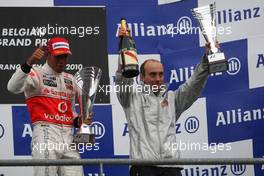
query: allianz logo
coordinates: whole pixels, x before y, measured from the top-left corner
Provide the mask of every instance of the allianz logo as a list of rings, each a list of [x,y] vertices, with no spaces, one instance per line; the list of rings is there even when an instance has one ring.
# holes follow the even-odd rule
[[[226,166],[228,165],[212,166],[214,167],[210,166],[205,168],[206,167],[202,167],[188,168],[183,170],[182,172],[183,176],[196,176],[207,175],[214,176],[216,175],[226,176],[231,174],[232,175],[238,176],[243,175],[246,171],[246,165],[240,164],[232,164],[234,165]]]
[[[197,117],[193,116],[192,116],[188,118],[187,118],[185,122],[185,126],[184,124],[185,130],[189,133],[195,133],[199,128],[199,121]]]
[[[176,69],[172,69],[171,71],[169,84],[174,83],[184,82],[188,80],[194,72],[195,68],[195,66],[190,66],[186,67],[181,67]],[[228,75],[232,76],[236,75],[240,72],[241,68],[241,63],[239,59],[235,57],[233,57],[228,59],[228,70],[226,71]],[[218,72],[210,75],[211,76],[219,76],[224,74],[222,72]]]
[[[101,122],[95,121],[91,124],[92,131],[95,135],[95,139],[99,139],[103,137],[105,134],[105,127]]]
[[[174,35],[181,34],[190,34],[192,28],[192,21],[190,17],[186,16],[182,16],[182,17],[178,19],[175,23],[160,24],[154,25],[148,25],[143,22],[137,23],[138,22],[132,23],[127,23],[128,27],[131,31],[131,36],[133,36],[138,37],[138,36],[142,37],[147,36],[151,37],[160,36],[164,36],[168,35],[173,37]],[[118,25],[117,23],[116,36],[117,37],[118,35],[118,30],[120,26],[120,22]]]
[[[237,109],[232,109],[224,111],[217,112],[216,122],[216,126],[222,126],[233,125],[237,125],[243,123],[248,123],[256,121],[263,121],[264,117],[264,108],[249,109],[245,109],[239,108]]]
[[[230,23],[234,22],[238,22],[246,20],[249,20],[261,17],[261,13],[262,8],[260,7],[253,7],[251,8],[247,8],[238,10],[230,9],[226,10],[226,9],[219,11],[217,11],[217,23],[220,24]]]

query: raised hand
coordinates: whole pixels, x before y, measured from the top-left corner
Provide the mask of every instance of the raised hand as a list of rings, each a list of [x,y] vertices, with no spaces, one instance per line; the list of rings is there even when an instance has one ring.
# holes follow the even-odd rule
[[[45,46],[39,46],[32,54],[28,59],[27,62],[27,64],[31,66],[42,59],[43,57],[47,55],[47,47]]]

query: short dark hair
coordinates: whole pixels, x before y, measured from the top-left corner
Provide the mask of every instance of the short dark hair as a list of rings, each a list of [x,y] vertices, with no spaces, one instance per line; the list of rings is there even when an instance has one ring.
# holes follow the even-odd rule
[[[144,76],[145,76],[145,67],[146,63],[151,61],[154,62],[160,62],[160,61],[153,59],[148,59],[146,60],[141,64],[140,69],[140,74]]]

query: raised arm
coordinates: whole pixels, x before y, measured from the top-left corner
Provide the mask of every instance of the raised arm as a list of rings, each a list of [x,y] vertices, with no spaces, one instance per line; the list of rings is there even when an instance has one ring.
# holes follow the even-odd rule
[[[124,108],[129,106],[130,102],[131,94],[133,90],[132,91],[133,82],[133,78],[125,78],[122,74],[121,67],[122,69],[121,57],[119,54],[118,63],[118,68],[116,72],[115,86],[117,87],[117,91],[116,92],[118,99],[120,103]],[[129,36],[129,30],[121,25],[120,29],[119,27],[118,35],[121,36]]]
[[[208,67],[207,56],[209,52],[210,48],[210,44],[208,42],[205,46],[205,53],[201,61],[197,66],[192,76],[183,84],[175,91],[175,102],[177,118],[178,119],[182,112],[189,108],[198,98],[204,87],[206,83],[208,76],[209,76],[208,71]]]
[[[19,68],[16,71],[12,76],[7,85],[7,90],[15,94],[22,93],[26,87],[27,86],[36,87],[38,81],[39,81],[35,73],[34,74],[34,69],[32,69],[32,65],[41,59],[46,53],[45,49],[42,45],[41,47],[37,48],[24,64]]]

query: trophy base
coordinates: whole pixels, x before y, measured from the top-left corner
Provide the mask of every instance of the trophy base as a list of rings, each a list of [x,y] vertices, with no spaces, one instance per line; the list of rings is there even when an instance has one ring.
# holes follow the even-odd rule
[[[210,55],[208,55],[209,70],[209,74],[210,73],[222,72],[228,70],[228,63],[226,59],[225,58],[224,53],[220,52],[216,52],[218,53],[214,53]]]
[[[87,143],[94,144],[95,142],[95,134],[90,134],[82,133],[78,133],[80,134],[75,134],[73,138],[73,142],[77,144],[82,143],[86,144]]]
[[[225,60],[223,60],[223,61],[211,63],[209,63],[209,73],[223,72],[224,71],[228,70],[228,62]]]
[[[127,78],[132,78],[138,76],[139,72],[139,66],[136,64],[127,64],[129,65],[125,65],[125,67],[123,69],[122,75]]]

